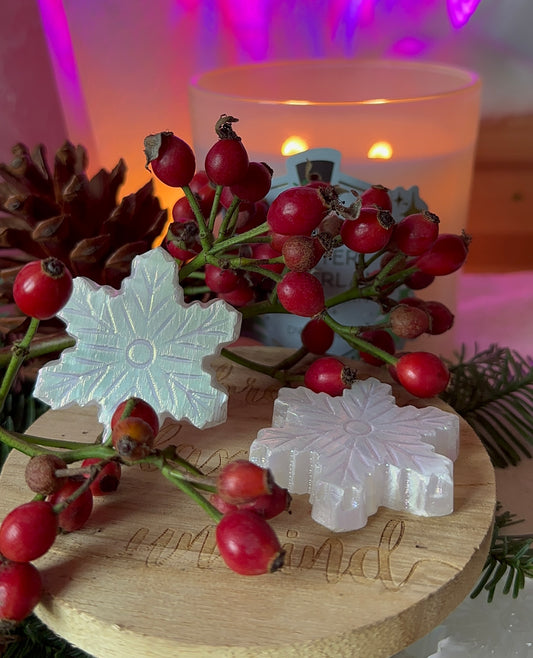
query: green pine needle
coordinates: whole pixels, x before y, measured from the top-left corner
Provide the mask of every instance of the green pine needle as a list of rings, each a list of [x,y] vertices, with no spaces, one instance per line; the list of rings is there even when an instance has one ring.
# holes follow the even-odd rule
[[[504,595],[512,593],[513,598],[517,598],[525,585],[526,578],[533,578],[533,537],[526,535],[505,535],[500,533],[502,529],[520,522],[514,519],[514,515],[507,511],[496,515],[490,551],[484,566],[480,579],[471,594],[471,598],[477,597],[482,591],[486,590],[489,603],[493,600],[499,583],[503,581],[503,586],[501,591]]]
[[[451,374],[451,381],[448,390],[440,396],[446,402],[471,425],[487,450],[494,467],[504,467],[517,464],[523,457],[531,458],[533,450],[533,360],[522,356],[510,349],[494,345],[478,354],[466,361],[464,351],[458,355],[458,362],[448,364]]]

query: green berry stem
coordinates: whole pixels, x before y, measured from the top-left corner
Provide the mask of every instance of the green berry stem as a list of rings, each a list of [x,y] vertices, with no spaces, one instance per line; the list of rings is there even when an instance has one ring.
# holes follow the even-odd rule
[[[344,325],[336,321],[329,313],[325,312],[321,317],[328,326],[329,326],[350,345],[356,349],[369,353],[378,358],[391,365],[396,365],[398,359],[389,353],[373,345],[362,338],[358,337],[359,327],[349,326]]]
[[[1,413],[14,380],[22,364],[28,356],[30,344],[39,326],[39,320],[35,318],[31,318],[25,335],[22,340],[17,342],[13,346],[11,357],[0,387],[0,411]]]
[[[216,185],[215,189],[215,193],[209,217],[208,222],[208,230],[213,233],[215,222],[219,207],[220,203],[220,199],[224,186],[222,185]]]
[[[358,279],[364,279],[364,272],[367,266],[366,260],[364,254],[360,253],[358,257],[355,269],[355,273]]]
[[[243,319],[248,319],[256,317],[263,314],[278,313],[287,314],[287,312],[278,301],[271,301],[267,299],[238,308],[242,315]]]
[[[208,257],[206,252],[202,251],[191,260],[185,264],[181,264],[179,271],[179,280],[180,282],[187,278],[201,268],[205,266],[208,261]]]
[[[165,463],[163,463],[160,469],[163,476],[182,491],[185,493],[201,507],[217,524],[223,516],[221,512],[213,505],[190,483]]]
[[[192,296],[200,295],[206,293],[211,293],[211,289],[206,286],[190,286],[182,288],[185,295]]]
[[[0,428],[0,440],[10,448],[15,449],[31,457],[43,454],[54,454],[53,452],[47,449],[26,441],[13,433],[1,427]]]
[[[130,416],[135,406],[136,402],[136,400],[132,397],[127,400],[122,413],[120,417],[120,421]]]
[[[177,449],[175,445],[168,445],[162,450],[160,454],[162,459],[167,461],[172,462],[178,465],[185,470],[195,475],[199,476],[203,476],[203,472],[197,467],[187,460],[178,454]],[[160,464],[158,467],[160,468]]]
[[[96,478],[100,470],[104,466],[96,465],[92,468],[88,476],[83,476],[83,480],[80,479],[80,486],[69,496],[62,501],[53,506],[53,510],[55,514],[59,514],[62,512],[72,503],[87,491],[92,483]]]
[[[67,463],[71,463],[89,458],[109,459],[116,457],[117,453],[114,449],[103,444],[87,444],[86,446],[66,451],[57,451],[52,453],[52,454],[61,458]]]
[[[369,257],[365,260],[364,269],[365,269],[372,264],[382,256],[387,250],[388,249],[384,248],[379,251],[373,254],[369,255]]]
[[[282,275],[265,268],[261,267],[261,265],[277,263],[283,263],[283,256],[270,259],[257,259],[242,257],[238,257],[232,258],[227,261],[232,268],[241,269],[251,272],[256,272],[277,282],[281,281]]]
[[[33,445],[68,450],[73,450],[87,446],[87,443],[74,441],[69,441],[58,439],[52,439],[31,435],[18,433],[11,430],[10,434],[14,437]]]
[[[218,234],[218,236],[215,242],[219,243],[225,240],[229,234],[231,237],[238,215],[240,203],[240,199],[236,196],[234,196],[223,218]]]
[[[254,361],[226,348],[222,348],[221,355],[239,365],[271,377],[283,383],[299,381],[303,381],[303,376],[291,374],[287,371],[304,357],[307,353],[306,348],[301,348],[285,359],[274,365],[267,365]]]
[[[419,270],[415,267],[410,267],[398,272],[394,273],[379,279],[379,285],[382,287],[388,286],[392,284],[396,284],[396,287],[404,282],[407,277]],[[380,277],[381,271],[376,278]]]
[[[222,251],[226,251],[232,247],[250,242],[259,242],[258,237],[261,236],[268,232],[269,228],[267,221],[254,228],[216,243],[210,251],[211,254],[216,254]],[[261,240],[270,242],[270,237],[266,240]]]
[[[76,343],[75,339],[69,336],[58,336],[40,340],[36,343],[28,346],[26,360],[35,358],[56,352],[60,352],[69,347],[73,347]],[[11,345],[0,349],[0,368],[8,365],[12,358],[13,349]]]
[[[199,232],[199,236],[203,251],[208,251],[213,243],[213,235],[206,224],[206,222],[202,212],[198,204],[197,200],[189,186],[188,185],[181,187],[193,211],[198,224]]]
[[[352,287],[338,294],[333,296],[326,301],[326,307],[330,308],[348,301],[361,298],[368,296],[366,291],[356,286],[352,286]]]

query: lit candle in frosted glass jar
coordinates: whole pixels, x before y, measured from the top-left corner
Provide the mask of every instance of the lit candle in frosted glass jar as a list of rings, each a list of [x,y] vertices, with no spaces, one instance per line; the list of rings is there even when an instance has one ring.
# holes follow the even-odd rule
[[[415,61],[395,60],[297,60],[248,65],[211,71],[194,78],[189,86],[193,140],[199,168],[203,166],[205,155],[216,138],[213,126],[221,113],[229,114],[240,119],[235,128],[253,160],[266,162],[274,169],[274,178],[285,175],[288,156],[307,149],[330,148],[340,152],[342,173],[372,184],[380,184],[392,189],[418,187],[420,196],[431,211],[440,217],[440,233],[459,233],[466,228],[473,160],[478,128],[481,84],[476,73],[446,65]],[[436,280],[430,287],[416,294],[422,297],[439,300],[455,310],[457,276],[450,275]],[[417,347],[448,354],[454,349],[452,334],[417,339]]]

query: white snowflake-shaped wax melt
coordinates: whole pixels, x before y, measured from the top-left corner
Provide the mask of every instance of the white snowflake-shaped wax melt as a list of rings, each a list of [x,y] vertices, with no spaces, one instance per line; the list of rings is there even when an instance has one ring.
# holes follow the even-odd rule
[[[453,460],[457,458],[459,441],[459,420],[457,415],[432,407],[397,406],[391,387],[374,378],[356,382],[339,397],[332,397],[324,393],[315,393],[305,387],[281,389],[274,405],[272,428],[260,429],[250,448],[250,460],[262,466],[270,468],[276,481],[292,493],[299,494],[309,493],[314,520],[332,530],[340,532],[358,529],[366,525],[368,516],[375,513],[380,506],[424,516],[446,515],[453,511]]]
[[[35,395],[55,409],[77,403],[82,406],[92,403],[98,404],[100,421],[108,428],[114,410],[119,403],[131,396],[140,397],[153,406],[161,421],[169,416],[179,420],[187,419],[199,429],[225,422],[227,410],[227,393],[215,385],[213,373],[203,361],[239,336],[241,315],[221,299],[204,304],[196,301],[189,304],[184,303],[183,291],[178,282],[178,270],[173,258],[163,248],[155,248],[133,259],[131,276],[124,279],[120,290],[98,285],[83,277],[75,277],[72,297],[58,315],[67,323],[67,332],[76,339],[76,345],[65,350],[58,361],[52,362],[41,369],[36,382]]]

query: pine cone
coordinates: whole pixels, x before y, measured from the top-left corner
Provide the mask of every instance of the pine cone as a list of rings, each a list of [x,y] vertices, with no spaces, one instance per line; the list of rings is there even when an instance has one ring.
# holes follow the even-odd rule
[[[102,169],[90,180],[86,174],[87,154],[84,147],[66,142],[55,154],[53,175],[47,163],[45,148],[40,144],[30,153],[27,147],[20,143],[12,147],[14,158],[10,165],[0,163],[0,325],[16,324],[11,294],[13,282],[17,272],[27,261],[53,256],[62,260],[74,276],[85,275],[100,285],[104,284],[119,288],[123,278],[130,274],[132,258],[147,251],[163,229],[168,215],[154,195],[151,181],[136,192],[124,197],[117,206],[117,191],[124,181],[126,168],[122,159],[110,173]]]
[[[167,213],[153,194],[153,186],[151,181],[136,192],[124,197],[117,206],[117,191],[124,182],[126,167],[122,159],[111,172],[102,169],[90,180],[86,174],[87,154],[84,147],[67,142],[55,153],[53,175],[46,161],[45,147],[38,145],[31,153],[23,143],[16,144],[12,150],[14,157],[10,165],[0,163],[0,346],[9,346],[28,322],[13,302],[12,293],[13,282],[18,271],[28,261],[54,256],[62,260],[74,276],[86,276],[99,284],[119,288],[123,278],[130,274],[132,258],[150,249],[155,239],[161,234],[167,219]],[[64,323],[57,318],[40,323],[37,341],[64,335]]]

